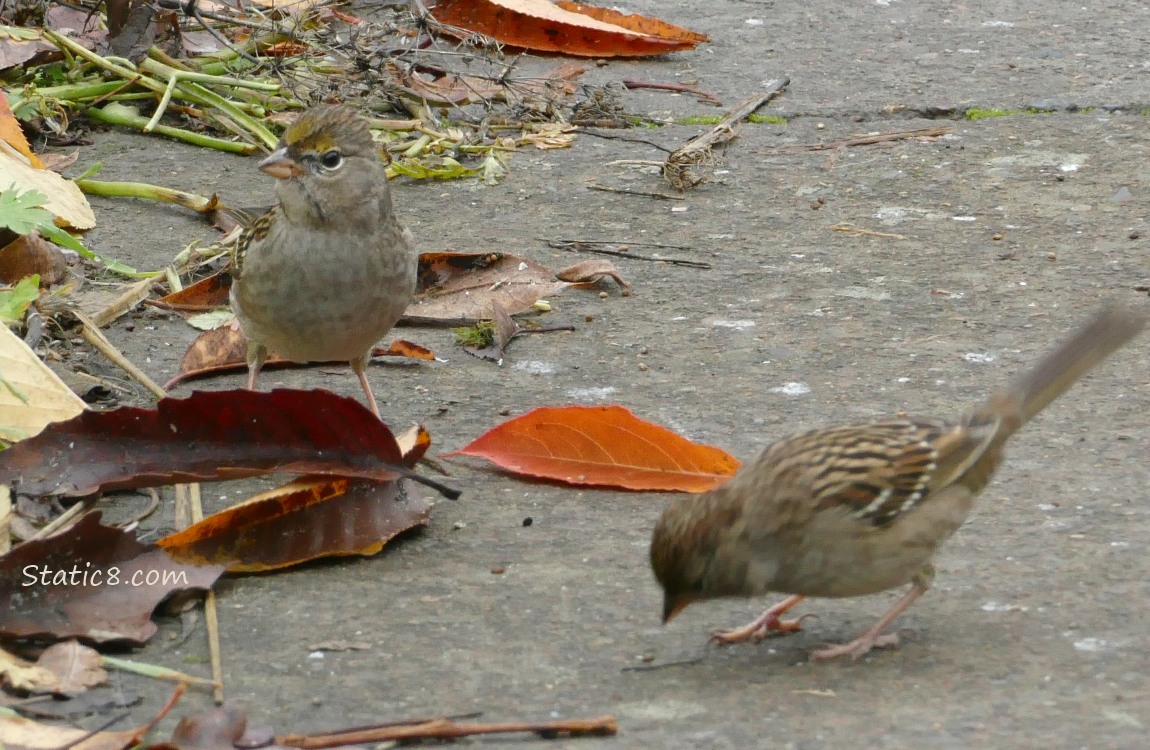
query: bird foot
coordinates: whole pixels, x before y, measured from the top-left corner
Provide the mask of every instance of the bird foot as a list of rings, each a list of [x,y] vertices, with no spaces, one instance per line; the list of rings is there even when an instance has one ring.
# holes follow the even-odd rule
[[[857,659],[866,654],[874,648],[885,648],[898,646],[900,639],[897,633],[888,633],[875,636],[865,634],[848,643],[839,645],[829,645],[813,649],[809,657],[811,661],[823,661],[843,656],[850,656],[852,660]]]
[[[787,633],[800,631],[802,619],[813,615],[805,615],[797,619],[787,620],[779,619],[778,614],[769,612],[742,627],[716,630],[711,635],[711,641],[719,645],[729,645],[751,641],[756,642],[763,640],[772,632]]]

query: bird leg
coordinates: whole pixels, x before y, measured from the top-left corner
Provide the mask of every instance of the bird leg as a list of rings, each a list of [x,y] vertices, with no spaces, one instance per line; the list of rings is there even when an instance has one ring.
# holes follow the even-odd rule
[[[268,356],[268,351],[263,345],[257,344],[249,340],[247,350],[248,378],[246,386],[247,390],[256,390],[256,383],[257,377]]]
[[[350,360],[351,367],[357,376],[362,387],[365,393],[368,405],[377,418],[382,419],[374,396],[369,382],[366,375],[366,365],[369,354],[362,357],[355,358]]]
[[[755,620],[742,627],[716,630],[711,636],[712,641],[721,645],[729,645],[749,641],[759,641],[767,637],[770,632],[794,632],[801,629],[801,618],[793,620],[779,620],[780,616],[802,601],[806,597],[798,595],[793,595],[772,606],[766,610]]]
[[[883,648],[897,645],[899,641],[898,633],[884,633],[887,627],[929,589],[933,576],[933,567],[913,577],[911,588],[870,627],[858,637],[846,644],[824,646],[813,650],[810,655],[811,661],[821,661],[848,655],[853,659],[859,658],[874,648]]]

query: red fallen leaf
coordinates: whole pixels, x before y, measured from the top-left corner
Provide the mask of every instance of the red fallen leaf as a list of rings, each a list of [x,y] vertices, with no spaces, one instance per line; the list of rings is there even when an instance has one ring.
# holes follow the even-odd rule
[[[309,477],[301,479],[254,497],[241,504],[215,514],[188,528],[159,540],[158,544],[176,560],[196,564],[225,564],[230,572],[260,572],[279,569],[322,557],[375,554],[397,534],[428,522],[430,507],[426,500],[402,491],[400,483],[358,479],[333,479]]]
[[[630,57],[660,55],[692,48],[709,37],[657,20],[573,3],[552,4],[546,0],[439,0],[430,11],[440,23],[491,37],[503,44],[526,49],[597,58],[620,56]]]
[[[247,365],[246,359],[247,341],[243,333],[237,327],[225,325],[219,328],[203,332],[194,340],[185,353],[178,373],[162,387],[167,391],[183,381],[205,376],[246,369]],[[371,357],[392,356],[434,361],[436,355],[426,348],[404,340],[395,340],[386,348],[376,347],[372,349]],[[273,352],[263,367],[279,368],[295,366],[302,366],[281,357]]]
[[[482,457],[515,474],[559,481],[570,484],[607,486],[630,490],[704,492],[725,483],[739,468],[740,462],[722,449],[694,443],[663,427],[642,420],[621,405],[541,407],[489,430],[465,447],[444,455]]]
[[[101,524],[99,510],[86,515],[69,528],[47,538],[22,544],[0,559],[0,600],[7,603],[0,611],[0,633],[8,639],[49,635],[61,639],[76,637],[98,642],[125,640],[141,645],[157,631],[149,617],[157,604],[175,590],[209,589],[226,565],[197,566],[175,563],[163,549],[139,543],[131,534]]]
[[[155,409],[124,407],[105,412],[86,411],[72,419],[51,424],[36,436],[18,442],[0,454],[0,483],[15,483],[23,494],[85,496],[98,491],[166,485],[178,482],[216,481],[278,472],[390,480],[402,475],[439,488],[438,484],[402,468],[403,458],[391,430],[357,400],[321,390],[278,390],[269,392],[245,391],[196,392],[186,399],[161,398]]]

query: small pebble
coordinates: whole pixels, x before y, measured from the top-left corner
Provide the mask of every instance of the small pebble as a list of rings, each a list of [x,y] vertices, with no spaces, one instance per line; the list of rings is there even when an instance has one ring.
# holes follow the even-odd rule
[[[649,370],[648,364],[640,362],[638,366],[638,370],[645,372]]]
[[[992,240],[995,241],[999,241],[1003,239],[1003,235],[1001,233],[997,233],[992,236]]]
[[[1053,251],[1047,253],[1047,258],[1052,261],[1057,259],[1057,254]]]
[[[646,355],[650,352],[647,346],[641,346],[639,350],[639,354],[642,355]]]
[[[501,566],[492,567],[490,572],[495,575],[499,575],[505,573],[505,568]]]
[[[816,124],[816,129],[821,130],[825,129],[825,127],[826,127],[824,123],[821,122]]]
[[[594,321],[594,316],[592,315],[586,315],[585,318],[585,322],[589,323]]]
[[[617,248],[617,252],[625,253],[629,252],[630,248],[628,244],[620,244]]]
[[[1136,230],[1129,233],[1128,238],[1134,240],[1141,238],[1143,232]]]
[[[511,407],[504,406],[499,410],[498,414],[502,416],[507,416],[511,414]]]
[[[525,517],[522,521],[522,527],[529,527],[533,525],[533,517]]]
[[[639,660],[643,662],[648,663],[652,662],[655,658],[655,654],[651,652],[643,654],[639,656]]]
[[[466,522],[458,521],[453,524],[453,529],[460,530],[466,527]]]
[[[599,298],[604,299],[608,298],[608,293],[604,291],[602,291],[598,294]]]

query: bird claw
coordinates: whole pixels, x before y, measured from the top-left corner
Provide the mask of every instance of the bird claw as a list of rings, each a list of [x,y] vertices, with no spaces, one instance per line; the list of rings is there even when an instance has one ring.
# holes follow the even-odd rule
[[[808,614],[796,619],[788,620],[782,620],[777,617],[765,620],[758,619],[742,627],[716,630],[711,635],[711,641],[719,645],[731,645],[750,641],[758,642],[769,636],[771,632],[788,633],[800,631],[802,619],[813,615]]]
[[[852,660],[858,659],[875,648],[885,648],[897,646],[901,640],[897,633],[888,633],[873,637],[863,636],[845,644],[823,646],[812,650],[809,657],[811,661],[823,661],[844,656],[850,656]]]

